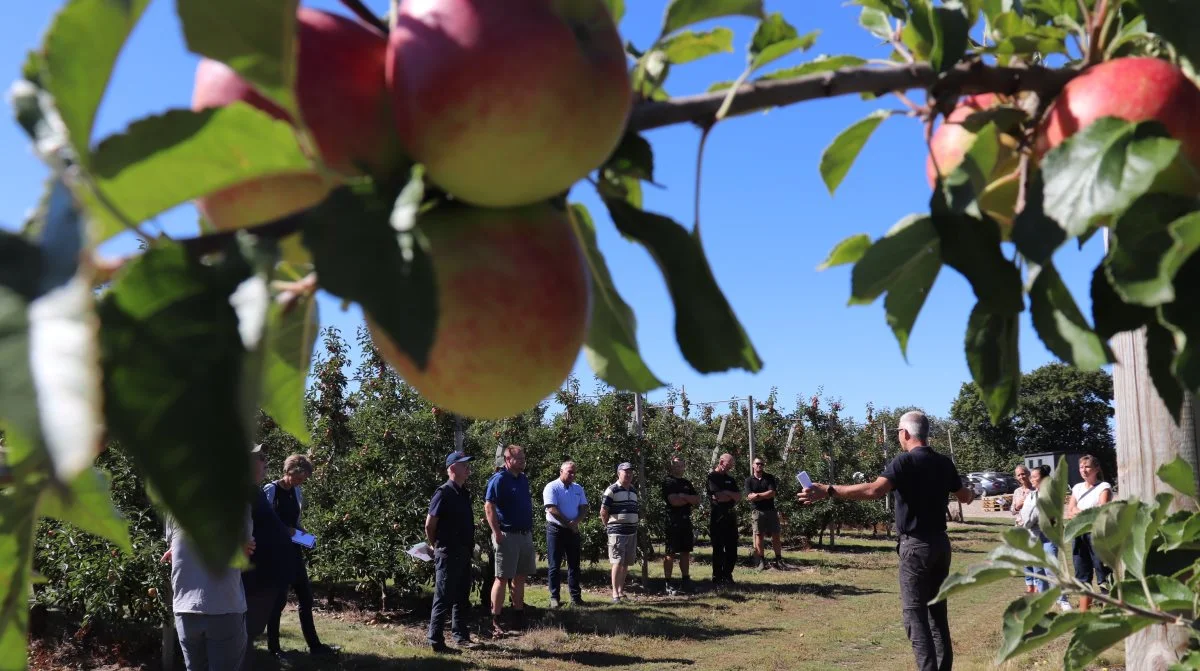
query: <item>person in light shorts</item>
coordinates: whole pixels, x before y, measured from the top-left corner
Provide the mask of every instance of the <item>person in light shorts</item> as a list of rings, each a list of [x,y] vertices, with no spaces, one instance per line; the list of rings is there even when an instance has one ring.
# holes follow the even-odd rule
[[[618,479],[604,491],[600,513],[600,519],[605,523],[608,536],[608,554],[612,569],[611,573],[612,599],[615,604],[624,598],[624,585],[629,566],[636,560],[637,550],[637,535],[639,519],[639,504],[637,490],[633,487],[632,464],[624,461],[617,468]]]
[[[494,638],[507,633],[499,620],[505,598],[505,590],[511,578],[514,617],[516,628],[524,626],[524,589],[526,577],[536,572],[536,557],[532,537],[533,512],[529,481],[525,473],[525,453],[520,445],[510,445],[504,450],[505,468],[492,476],[485,491],[485,515],[492,533],[492,543],[495,554],[496,574],[491,593]]]

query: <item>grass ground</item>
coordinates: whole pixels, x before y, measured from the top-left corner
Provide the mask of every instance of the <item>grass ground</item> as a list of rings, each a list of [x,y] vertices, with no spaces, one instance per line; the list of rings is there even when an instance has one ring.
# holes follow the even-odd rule
[[[691,571],[702,592],[690,598],[657,596],[632,587],[628,604],[608,605],[607,566],[585,567],[585,607],[549,611],[544,576],[527,591],[527,603],[536,608],[531,626],[521,634],[494,641],[477,635],[480,647],[453,656],[432,654],[423,638],[429,600],[409,614],[389,621],[360,617],[318,615],[317,626],[323,641],[344,646],[336,661],[318,661],[294,652],[291,669],[403,669],[416,671],[478,669],[497,671],[516,669],[579,670],[601,668],[653,670],[737,670],[913,669],[911,649],[900,620],[895,542],[864,533],[840,538],[835,549],[784,553],[791,570],[759,572],[740,565],[736,572],[737,588],[714,591],[708,588],[708,548],[698,548],[699,564]],[[1024,584],[1017,578],[985,586],[949,602],[956,670],[997,669],[992,660],[1000,642],[1001,616],[1009,601],[1021,592]],[[951,525],[955,570],[982,557],[995,544],[997,533],[1012,522],[994,518]],[[1008,663],[1000,669],[1059,668],[1066,641]],[[284,619],[284,648],[304,649],[293,610]],[[1095,668],[1119,669],[1122,652],[1117,647],[1101,658]],[[651,564],[649,587],[661,586],[662,566]],[[258,669],[277,669],[273,660],[260,650]],[[481,631],[488,620],[477,613],[473,629]],[[747,555],[748,539],[743,539],[741,558]]]

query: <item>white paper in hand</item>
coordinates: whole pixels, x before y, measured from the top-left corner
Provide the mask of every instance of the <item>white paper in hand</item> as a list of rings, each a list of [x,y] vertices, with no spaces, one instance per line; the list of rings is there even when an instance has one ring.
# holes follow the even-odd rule
[[[432,561],[434,558],[433,552],[429,545],[425,542],[420,542],[409,549],[407,553],[411,556],[422,561]]]
[[[296,530],[290,540],[294,543],[309,548],[315,547],[315,537],[311,534],[306,533]]]
[[[811,488],[813,484],[810,477],[805,470],[803,470],[798,473],[796,477],[797,481],[801,484],[802,488],[806,489]]]

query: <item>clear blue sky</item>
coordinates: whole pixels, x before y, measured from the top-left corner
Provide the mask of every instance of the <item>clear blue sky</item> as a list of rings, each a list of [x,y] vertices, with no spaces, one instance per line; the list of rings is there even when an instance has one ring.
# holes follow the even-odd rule
[[[881,299],[871,306],[848,307],[850,268],[845,266],[819,273],[814,269],[840,239],[862,231],[878,237],[905,214],[928,210],[921,125],[915,119],[893,118],[882,125],[836,194],[829,196],[816,169],[821,151],[841,129],[879,107],[898,108],[895,98],[864,102],[853,96],[809,103],[726,121],[711,134],[706,152],[701,216],[706,250],[714,272],[766,365],[760,373],[698,374],[683,359],[674,340],[674,313],[660,273],[644,249],[619,237],[587,185],[576,187],[571,199],[586,203],[598,221],[600,243],[621,294],[638,315],[638,344],[652,371],[662,380],[686,388],[693,401],[717,400],[750,394],[762,398],[776,385],[784,407],[823,384],[826,395],[842,398],[848,412],[860,418],[868,400],[879,406],[917,405],[943,415],[969,374],[962,349],[965,323],[974,301],[969,284],[955,272],[944,267],[916,325],[906,363],[884,319]],[[142,116],[188,105],[196,56],[185,51],[172,1],[154,1],[125,49],[98,118],[96,140]],[[857,9],[832,2],[797,3],[767,0],[768,10],[781,10],[800,31],[823,30],[814,49],[768,67],[784,67],[823,53],[885,58],[887,53],[857,25]],[[656,153],[656,178],[666,189],[646,188],[646,206],[691,226],[697,129],[677,126],[648,133]],[[39,197],[45,173],[15,122],[0,123],[0,153],[5,157],[0,185],[0,226],[15,228]],[[27,49],[35,48],[61,2],[11,3],[0,26],[0,72],[15,80]],[[719,21],[736,32],[735,51],[674,69],[666,88],[674,95],[702,92],[713,81],[735,79],[744,64],[744,48],[755,26],[750,19]],[[1098,235],[1080,252],[1073,244],[1060,251],[1055,261],[1085,314],[1090,314],[1089,287],[1091,272],[1103,252]],[[658,32],[666,0],[627,0],[628,12],[621,27],[624,37],[643,49]],[[1033,330],[1026,310],[1020,335],[1022,367],[1026,372],[1053,359]],[[321,298],[322,318],[351,337],[362,316],[356,308],[341,313],[338,301],[326,295]],[[186,205],[159,219],[170,234],[183,238],[196,232],[194,209]],[[134,250],[134,240],[125,235],[101,248],[110,254]],[[575,369],[586,390],[592,388],[592,374],[581,353]],[[318,8],[338,8],[334,0],[304,2]],[[387,0],[368,0],[368,5],[382,13]],[[662,398],[662,390],[650,393],[651,401]]]

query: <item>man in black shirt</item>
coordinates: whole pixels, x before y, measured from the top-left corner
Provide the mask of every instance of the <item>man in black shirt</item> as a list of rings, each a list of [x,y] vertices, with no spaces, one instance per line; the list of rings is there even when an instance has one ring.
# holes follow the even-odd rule
[[[691,592],[693,587],[689,577],[690,555],[694,547],[694,534],[691,516],[693,506],[700,504],[701,499],[691,482],[684,477],[686,466],[684,459],[677,455],[670,458],[670,474],[662,480],[662,496],[667,504],[667,521],[665,551],[663,561],[664,573],[667,593],[673,595],[680,591]],[[678,589],[671,585],[673,564],[676,558],[679,562],[682,581]]]
[[[736,481],[730,474],[734,464],[734,458],[729,452],[721,455],[717,464],[707,477],[706,489],[711,505],[709,530],[713,548],[713,585],[733,584],[733,570],[736,563],[738,536],[736,513],[736,504],[743,497]]]
[[[425,526],[426,542],[434,550],[435,572],[435,588],[427,638],[434,652],[444,653],[453,651],[445,643],[443,631],[447,615],[451,615],[451,629],[459,647],[471,647],[468,619],[469,594],[471,583],[471,563],[475,542],[474,538],[475,530],[472,495],[465,485],[471,473],[471,456],[457,450],[446,457],[448,480],[436,489],[429,505]]]
[[[752,504],[752,516],[753,546],[756,566],[761,570],[767,569],[764,546],[764,536],[771,535],[774,553],[774,567],[782,570],[782,549],[779,520],[775,506],[775,498],[778,486],[776,478],[765,471],[765,463],[761,457],[756,457],[752,464],[752,475],[745,480],[746,500]]]
[[[946,529],[945,511],[948,495],[953,493],[961,503],[971,503],[973,492],[964,486],[954,464],[950,459],[927,446],[930,422],[923,412],[911,411],[901,416],[897,430],[903,452],[890,462],[881,476],[871,483],[832,486],[818,483],[796,495],[799,501],[809,503],[826,498],[854,500],[879,499],[891,491],[896,491],[896,526],[900,541],[898,551],[900,556],[899,579],[904,622],[920,671],[950,671],[953,663],[953,653],[948,621],[946,600],[930,607],[926,605],[936,594],[949,573],[951,549]]]

